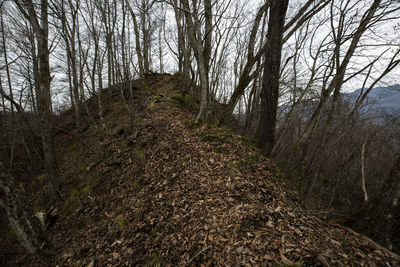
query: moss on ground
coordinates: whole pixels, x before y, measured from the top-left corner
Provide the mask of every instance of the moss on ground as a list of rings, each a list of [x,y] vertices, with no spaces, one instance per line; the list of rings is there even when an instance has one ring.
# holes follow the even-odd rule
[[[194,96],[189,94],[173,94],[171,97],[171,102],[175,104],[177,106],[182,109],[191,110],[195,107],[196,100]]]
[[[162,265],[162,259],[158,252],[152,252],[150,255],[149,260],[147,266],[152,267],[157,267]]]
[[[70,214],[79,208],[81,200],[82,201],[83,201],[87,200],[92,193],[93,192],[93,188],[91,185],[87,185],[82,188],[73,188],[70,193],[70,195],[64,203],[63,210],[66,215]]]

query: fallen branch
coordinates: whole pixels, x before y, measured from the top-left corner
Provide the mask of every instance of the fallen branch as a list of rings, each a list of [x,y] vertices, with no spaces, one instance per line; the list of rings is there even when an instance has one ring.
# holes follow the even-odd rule
[[[357,237],[367,242],[368,245],[375,248],[383,251],[388,254],[392,257],[398,261],[400,261],[400,256],[386,248],[375,242],[369,238],[359,233],[358,233],[351,229],[346,227],[339,224],[335,225],[351,233]]]
[[[362,145],[361,152],[361,170],[362,188],[364,195],[364,201],[366,204],[369,200],[366,188],[365,177],[365,155],[367,139],[366,139]]]

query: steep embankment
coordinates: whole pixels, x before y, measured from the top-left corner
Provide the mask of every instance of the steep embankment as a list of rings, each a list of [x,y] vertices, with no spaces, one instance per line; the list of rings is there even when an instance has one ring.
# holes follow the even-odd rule
[[[399,259],[371,241],[347,229],[319,219],[304,212],[294,199],[281,189],[273,163],[259,154],[250,141],[227,130],[207,124],[196,124],[190,111],[191,99],[180,95],[178,78],[165,75],[155,75],[146,80],[146,90],[138,85],[134,88],[134,107],[130,118],[121,99],[120,90],[116,87],[103,93],[107,134],[97,126],[90,126],[75,136],[63,131],[57,133],[59,165],[65,194],[60,202],[60,218],[51,230],[51,244],[58,250],[54,263],[61,265],[93,264],[100,266],[107,265],[141,265],[160,266],[169,265],[271,265],[275,264],[334,265],[398,265]],[[93,99],[89,106],[94,109],[95,103]],[[38,261],[32,260],[33,265],[41,265]]]

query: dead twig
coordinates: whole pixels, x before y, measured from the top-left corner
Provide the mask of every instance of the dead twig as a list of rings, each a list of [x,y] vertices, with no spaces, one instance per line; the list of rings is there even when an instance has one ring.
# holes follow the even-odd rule
[[[197,257],[201,254],[203,253],[211,247],[211,245],[208,246],[204,248],[200,251],[194,256],[189,260],[188,264],[189,264]]]
[[[325,215],[329,215],[342,216],[346,216],[349,214],[337,212],[325,212],[321,211],[323,212],[294,212],[294,214],[299,215],[310,215],[314,216]]]
[[[54,128],[59,129],[57,130],[63,131],[67,133],[72,134],[74,137],[75,138],[80,141],[85,148],[93,154],[98,156],[99,158],[97,162],[88,167],[88,171],[99,164],[99,163],[103,163],[108,166],[112,167],[113,166],[118,166],[122,163],[119,161],[115,161],[109,162],[108,160],[104,159],[105,152],[101,150],[96,152],[76,133],[72,131],[67,130],[60,127],[55,126]]]

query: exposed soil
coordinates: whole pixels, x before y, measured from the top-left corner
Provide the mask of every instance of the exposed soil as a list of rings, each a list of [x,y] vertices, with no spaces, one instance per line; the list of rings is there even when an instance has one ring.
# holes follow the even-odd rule
[[[73,127],[73,113],[67,112],[59,118],[64,124],[56,135],[59,170],[64,194],[58,203],[60,216],[49,232],[50,244],[57,253],[50,265],[69,266],[84,266],[92,263],[96,266],[138,265],[161,266],[243,265],[247,266],[268,265],[375,266],[399,266],[399,257],[366,238],[350,230],[308,214],[301,206],[294,193],[287,193],[282,188],[282,178],[277,173],[273,162],[260,154],[251,141],[223,128],[208,124],[195,123],[193,109],[196,104],[188,95],[181,96],[178,77],[166,75],[155,75],[148,78],[144,86],[137,82],[133,88],[134,104],[131,117],[125,107],[118,85],[103,92],[106,130],[96,125],[85,127],[77,134],[71,134]],[[7,247],[0,245],[3,264],[16,265],[41,266],[44,262],[29,256],[23,256],[23,249],[17,246],[11,233],[5,240]],[[88,101],[89,109],[96,115],[96,99]]]

